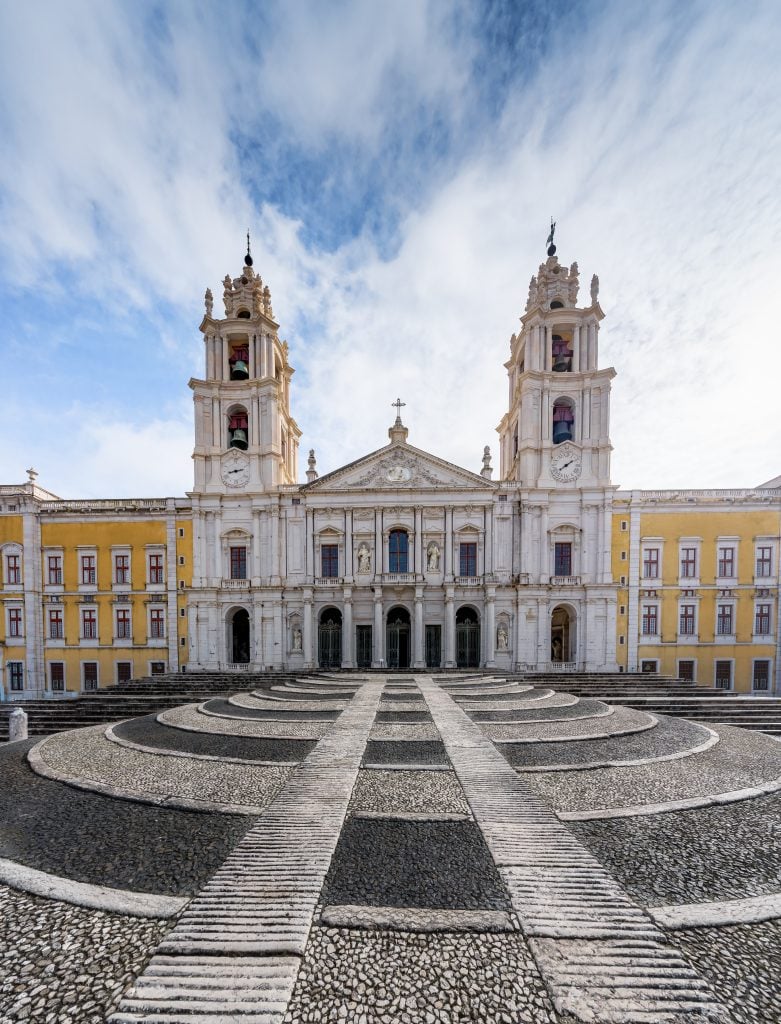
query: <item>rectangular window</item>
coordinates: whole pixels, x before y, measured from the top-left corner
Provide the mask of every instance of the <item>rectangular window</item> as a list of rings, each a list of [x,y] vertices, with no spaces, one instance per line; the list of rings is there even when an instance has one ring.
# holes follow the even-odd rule
[[[116,674],[117,682],[128,682],[132,677],[132,662],[116,662]]]
[[[116,634],[117,638],[126,639],[131,637],[131,618],[130,609],[118,609],[116,613],[116,623],[117,629]]]
[[[9,686],[10,690],[15,692],[22,691],[24,687],[24,666],[23,662],[8,662],[8,672]]]
[[[569,542],[556,542],[554,546],[554,558],[555,562],[554,569],[554,575],[559,576],[568,576],[572,574],[572,544]]]
[[[22,610],[19,608],[11,608],[8,612],[8,632],[10,637],[20,637],[23,635],[22,620]]]
[[[752,685],[754,690],[762,690],[766,691],[769,689],[770,671],[770,662],[767,660],[756,660],[753,665],[753,680]]]
[[[678,677],[683,680],[690,681],[694,681],[695,662],[692,660],[681,660],[678,664]]]
[[[643,554],[643,577],[656,579],[659,575],[659,548],[646,548]]]
[[[96,690],[98,687],[98,664],[95,662],[85,662],[83,665],[84,679],[84,690]]]
[[[97,639],[97,613],[96,609],[82,609],[82,637],[85,639]]]
[[[718,554],[718,576],[721,578],[730,578],[734,577],[734,567],[735,551],[733,547],[719,547]]]
[[[96,582],[96,555],[81,555],[81,585],[94,585]]]
[[[406,530],[391,530],[389,537],[389,572],[394,573],[408,573],[408,536]]]
[[[333,578],[338,577],[338,545],[332,544],[323,544],[321,547],[321,568],[323,577]]]
[[[770,577],[772,574],[772,548],[769,546],[758,546],[756,553],[756,577]]]
[[[477,576],[477,542],[461,542],[459,550],[459,575],[467,577],[473,577]]]
[[[681,567],[680,576],[683,578],[695,578],[697,574],[696,567],[697,549],[694,547],[685,547],[681,549]]]
[[[642,617],[642,634],[654,636],[658,634],[658,607],[654,605],[643,606]]]
[[[164,581],[164,569],[163,560],[164,556],[161,554],[151,554],[149,557],[149,580],[150,584],[162,584]]]
[[[62,585],[62,556],[57,555],[48,556],[48,585]]]
[[[8,555],[6,559],[6,582],[9,584],[21,584],[20,555]]]
[[[764,603],[756,605],[755,626],[755,635],[769,635],[771,630],[771,605]]]
[[[154,661],[150,663],[150,669],[151,675],[161,675],[165,673],[165,662],[161,661]]]
[[[230,578],[243,580],[247,578],[247,550],[245,546],[232,546],[230,549]]]
[[[64,634],[63,621],[63,613],[62,609],[49,609],[48,618],[49,616],[49,635],[50,639],[63,639]]]
[[[115,555],[115,565],[114,580],[116,584],[126,584],[130,583],[130,556],[125,553],[120,555]]]
[[[64,662],[52,662],[49,667],[50,675],[50,687],[52,691],[61,692],[65,690]]]
[[[695,605],[690,604],[680,605],[680,625],[679,632],[683,635],[694,635],[695,631],[695,617],[696,609]]]
[[[730,689],[732,684],[732,662],[728,660],[718,660],[715,664],[715,687],[722,689]]]
[[[717,635],[731,635],[733,632],[733,605],[717,605]]]
[[[152,608],[150,612],[150,636],[153,638],[165,638],[165,609]]]

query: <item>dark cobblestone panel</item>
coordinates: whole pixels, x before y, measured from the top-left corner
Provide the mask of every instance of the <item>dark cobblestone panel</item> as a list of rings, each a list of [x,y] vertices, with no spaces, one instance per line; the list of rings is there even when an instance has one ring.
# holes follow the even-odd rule
[[[250,760],[285,761],[301,761],[316,744],[317,740],[301,740],[278,738],[264,738],[222,735],[182,730],[163,725],[156,721],[154,714],[125,722],[113,727],[117,736],[142,745],[164,750],[171,750],[194,754],[202,754]]]
[[[377,741],[371,740],[367,743],[362,764],[450,764],[445,749],[444,744],[438,741]]]
[[[732,899],[778,892],[781,875],[781,795],[775,795],[700,809],[620,819],[567,823],[574,833],[639,901],[651,906]]]
[[[207,701],[204,708],[217,714],[260,721],[335,721],[341,713],[340,711],[317,711],[305,710],[299,711],[258,709],[231,704],[227,700],[219,698]]]
[[[254,821],[249,817],[165,809],[86,792],[34,775],[23,757],[36,739],[0,750],[0,856],[52,874],[116,888],[173,895],[189,895],[198,891]]]
[[[512,702],[519,701],[536,700],[541,697],[541,692],[532,690],[518,692],[514,691],[510,692],[504,692],[500,691],[475,694],[454,692],[452,695],[457,703],[486,702]]]
[[[756,925],[748,925],[674,932],[673,939],[693,965],[712,986],[717,996],[727,1007],[735,1024],[779,1024],[781,1018],[781,922],[774,921]]]
[[[558,707],[536,708],[532,707],[525,709],[485,711],[471,711],[467,712],[470,718],[477,723],[486,722],[513,722],[517,721],[525,723],[537,721],[577,719],[592,717],[604,710],[606,704],[597,700],[583,699],[576,704]]]
[[[418,690],[401,693],[389,692],[385,689],[382,694],[382,700],[391,702],[395,701],[402,702],[419,702],[423,703],[424,699],[422,694]]]
[[[253,695],[267,697],[273,700],[296,701],[302,701],[306,702],[319,701],[328,702],[349,700],[354,694],[354,690],[305,691],[286,689],[274,689],[267,688],[257,688],[252,691]]]
[[[376,713],[375,723],[398,723],[407,724],[429,722],[433,721],[431,714],[427,711],[380,711]]]
[[[497,748],[513,766],[530,767],[557,764],[579,765],[596,762],[621,761],[665,756],[698,746],[708,739],[708,733],[687,720],[661,717],[656,727],[639,733],[618,736],[605,739],[532,743],[499,743]],[[604,722],[605,729],[610,729],[610,717],[596,721]]]
[[[429,908],[508,910],[510,906],[506,892],[479,829],[473,822],[422,822],[394,820],[347,819],[322,893],[325,905],[342,904]]]

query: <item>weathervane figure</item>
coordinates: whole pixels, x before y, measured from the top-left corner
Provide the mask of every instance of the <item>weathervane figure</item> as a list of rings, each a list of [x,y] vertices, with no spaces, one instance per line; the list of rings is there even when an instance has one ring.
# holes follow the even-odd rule
[[[251,254],[250,247],[250,233],[248,229],[247,236],[247,252],[244,260],[246,267],[252,267],[253,261]]]
[[[550,257],[554,256],[556,252],[556,247],[553,241],[556,227],[556,223],[551,217],[551,226],[549,235],[545,244],[548,246],[547,255]]]
[[[398,397],[395,403],[391,403],[392,407],[396,407],[397,413],[396,422],[399,423],[401,422],[400,411],[401,408],[406,406],[406,403],[402,402]]]

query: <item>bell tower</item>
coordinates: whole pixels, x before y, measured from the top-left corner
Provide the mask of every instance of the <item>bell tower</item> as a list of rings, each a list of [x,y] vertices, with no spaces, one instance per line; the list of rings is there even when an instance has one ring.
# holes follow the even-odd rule
[[[190,380],[195,409],[194,494],[217,494],[267,491],[296,481],[298,444],[301,432],[290,413],[290,382],[294,371],[288,361],[288,344],[280,339],[271,304],[270,289],[254,271],[248,235],[247,251],[240,275],[232,279],[227,274],[223,282],[224,318],[214,318],[212,291],[205,290],[205,314],[199,328],[204,336],[205,378]]]
[[[604,316],[598,301],[599,282],[596,275],[592,278],[589,305],[578,307],[579,275],[577,262],[568,268],[559,264],[553,239],[555,226],[552,222],[546,260],[532,278],[520,332],[510,338],[510,358],[505,364],[509,381],[509,407],[499,426],[501,478],[520,482],[525,486],[560,489],[610,487],[609,399],[614,368],[598,369],[598,328]]]

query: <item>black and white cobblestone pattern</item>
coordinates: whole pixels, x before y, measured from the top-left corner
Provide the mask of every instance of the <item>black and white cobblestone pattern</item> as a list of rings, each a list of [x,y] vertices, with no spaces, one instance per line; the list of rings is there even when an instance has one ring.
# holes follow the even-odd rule
[[[444,745],[439,741],[381,741],[370,740],[366,745],[362,765],[390,764],[411,765],[423,764],[440,765],[449,764]]]
[[[258,711],[292,712],[296,713],[308,711],[317,712],[342,712],[348,705],[347,700],[307,700],[292,701],[285,699],[263,699],[250,694],[238,694],[228,698],[228,704],[232,707],[243,708]]]
[[[562,706],[521,708],[516,710],[470,711],[468,716],[477,723],[492,722],[515,722],[519,723],[540,722],[554,722],[585,718],[608,717],[614,713],[615,708],[598,700],[584,699],[576,703]]]
[[[0,1021],[8,1024],[101,1024],[125,987],[142,968],[151,951],[169,927],[168,923],[90,910],[25,894],[0,885]]]
[[[204,754],[223,758],[287,763],[301,761],[315,745],[316,739],[296,739],[288,737],[268,737],[232,735],[179,729],[157,722],[155,714],[117,723],[112,729],[116,736],[140,745],[157,749],[163,752],[168,750],[192,754]]]
[[[493,741],[542,742],[569,742],[575,740],[595,740],[616,736],[622,736],[654,729],[658,723],[656,717],[643,711],[617,707],[612,715],[557,721],[524,722],[511,724],[486,722],[479,723],[486,736]]]
[[[453,771],[442,772],[391,770],[360,770],[353,792],[350,807],[350,813],[365,811],[393,813],[405,812],[416,813],[446,813],[469,814],[469,806]]]
[[[408,933],[349,930],[315,927],[312,931],[284,1024],[480,1024],[569,1024],[569,1020],[556,1015],[524,939],[517,933],[490,934]]]
[[[370,735],[370,741],[439,741],[439,733],[433,723],[375,722]]]
[[[309,710],[298,710],[291,711],[279,710],[276,706],[269,709],[259,709],[255,707],[244,707],[230,702],[226,699],[217,698],[205,702],[202,706],[204,713],[208,715],[225,716],[229,719],[242,719],[262,721],[319,721],[330,722],[336,720],[341,711]]]
[[[186,731],[238,737],[265,737],[316,740],[322,737],[331,725],[329,721],[306,721],[295,717],[291,720],[282,720],[230,719],[213,715],[199,710],[198,705],[187,705],[159,713],[156,717],[159,723],[172,728]]]

